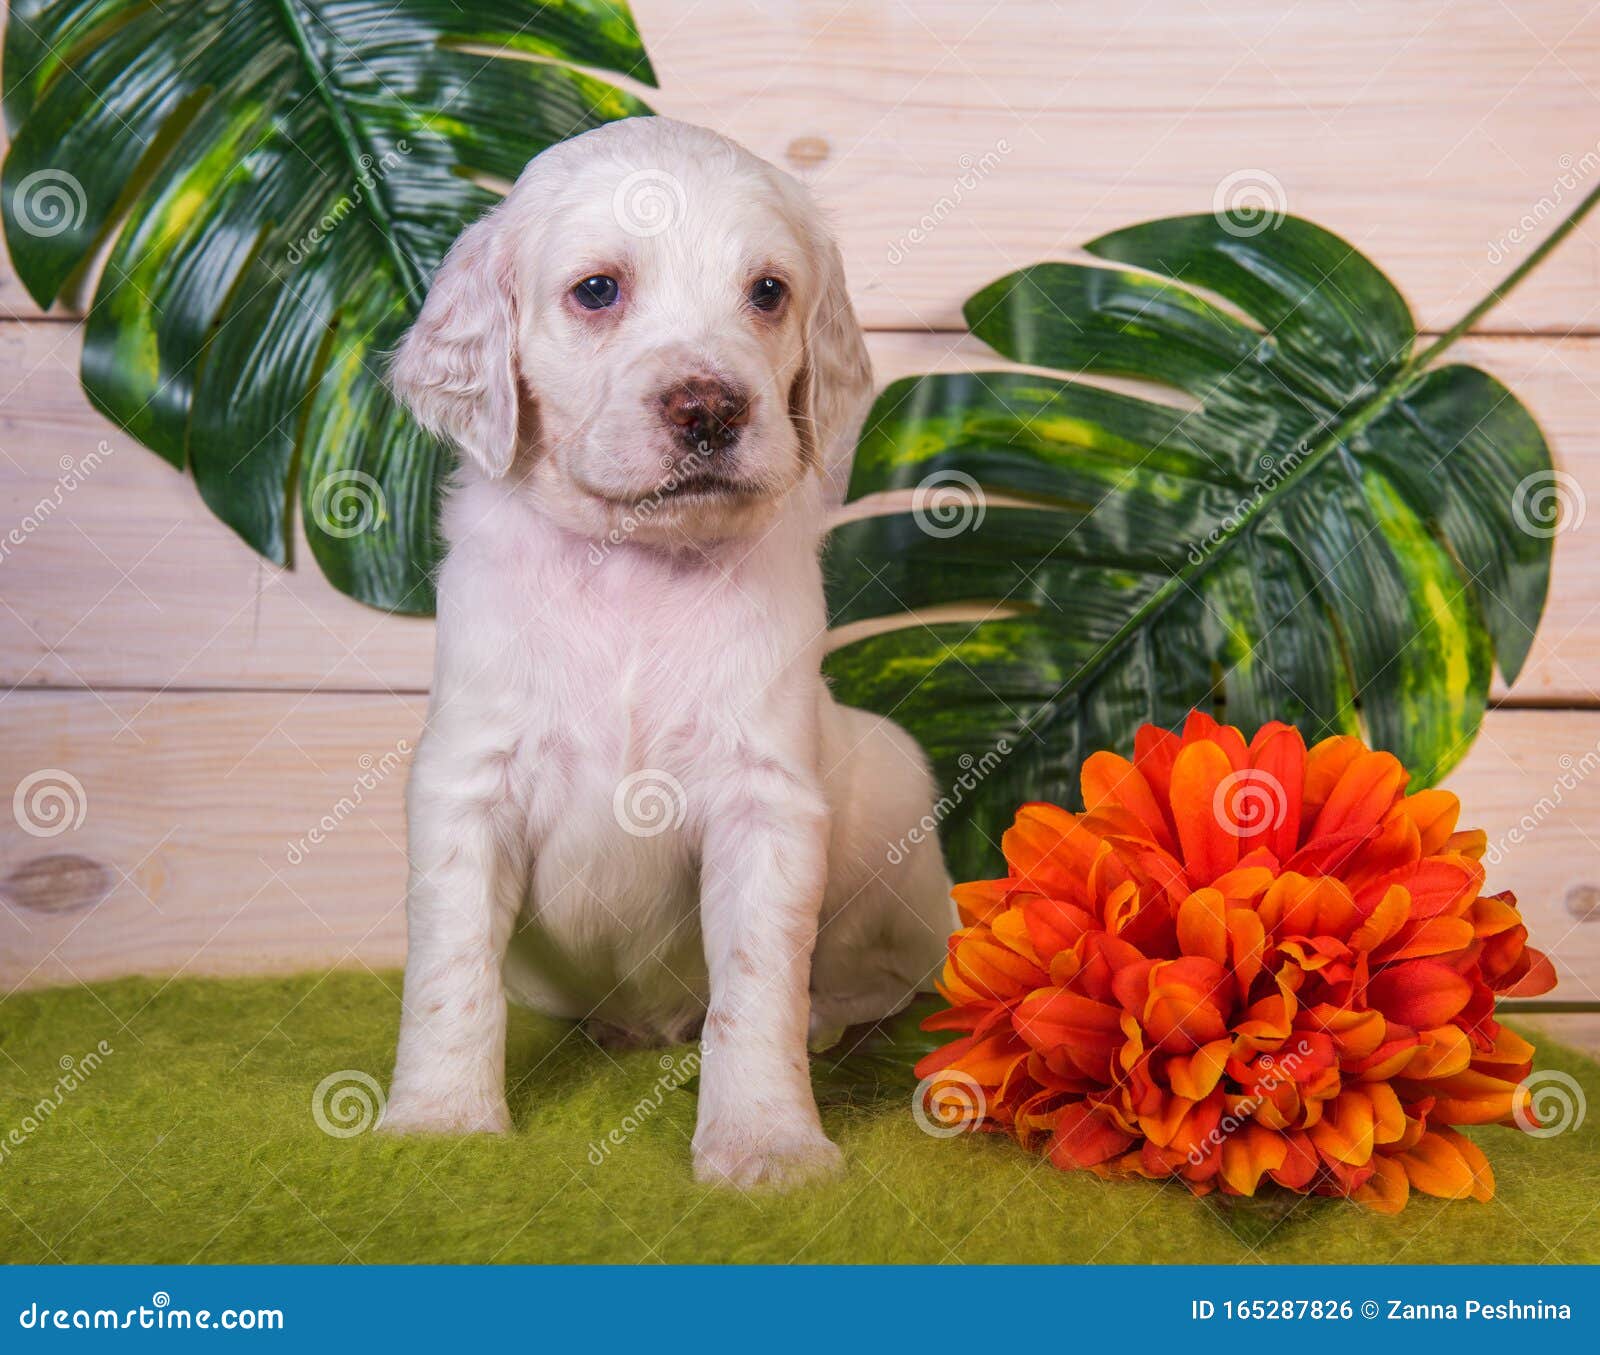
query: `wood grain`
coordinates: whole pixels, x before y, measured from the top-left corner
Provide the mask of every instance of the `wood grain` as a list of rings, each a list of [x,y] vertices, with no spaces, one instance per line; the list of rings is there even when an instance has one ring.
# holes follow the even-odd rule
[[[334,592],[302,547],[297,568],[285,571],[261,560],[210,514],[190,481],[91,411],[76,385],[77,327],[31,323],[0,326],[0,680],[8,686],[178,687],[183,689],[290,687],[344,690],[426,690],[431,664],[432,624],[378,613]],[[1600,554],[1600,427],[1594,415],[1600,382],[1600,340],[1484,339],[1464,343],[1457,353],[1504,378],[1539,418],[1562,464],[1595,507],[1595,520],[1558,537],[1552,597],[1532,656],[1511,698],[1520,702],[1586,704],[1600,700]],[[957,335],[871,334],[879,383],[919,371],[1000,366],[977,341]]]
[[[662,86],[645,94],[659,111],[720,129],[812,182],[838,224],[861,313],[875,327],[958,326],[960,299],[1013,267],[1061,255],[1104,231],[1155,216],[1206,211],[1231,177],[1265,183],[1279,204],[1339,232],[1378,262],[1410,297],[1425,327],[1443,328],[1488,290],[1529,245],[1509,238],[1525,219],[1533,238],[1600,175],[1592,117],[1600,13],[1562,0],[1355,4],[1348,0],[1232,0],[1225,5],[1150,3],[1134,7],[1060,0],[760,0],[635,0],[633,7]],[[1563,333],[1600,326],[1594,283],[1600,272],[1600,233],[1591,225],[1570,242],[1488,322],[1496,328]],[[0,314],[33,315],[36,309],[0,262]]]
[[[0,786],[36,778],[21,810],[28,822],[60,832],[36,838],[10,825],[0,840],[0,987],[84,981],[123,973],[245,973],[341,964],[394,965],[403,950],[404,829],[401,797],[408,753],[419,735],[424,705],[417,697],[340,694],[27,693],[7,699],[0,748]],[[1450,783],[1466,803],[1465,823],[1486,827],[1496,860],[1490,883],[1517,891],[1537,942],[1554,953],[1565,977],[1557,996],[1600,1000],[1600,854],[1594,832],[1600,801],[1600,712],[1492,711],[1479,742]],[[98,905],[75,891],[70,908],[53,908],[37,884],[39,859],[65,856],[103,869],[113,883]],[[66,813],[50,817],[38,793],[47,785],[63,787]],[[35,883],[20,897],[4,882],[20,876]]]
[[[662,88],[647,95],[662,112],[722,129],[814,185],[839,230],[881,383],[912,372],[998,365],[956,330],[962,297],[1014,266],[1064,256],[1099,232],[1154,216],[1209,210],[1228,185],[1261,187],[1276,204],[1337,230],[1393,277],[1426,327],[1442,327],[1485,293],[1600,176],[1600,131],[1591,125],[1600,15],[1559,0],[1372,5],[1333,0],[1127,7],[1031,0],[992,6],[958,0],[633,0]],[[432,624],[379,614],[335,593],[308,559],[291,571],[263,563],[208,513],[192,483],[93,414],[76,383],[79,332],[66,307],[42,320],[0,246],[0,692],[0,794],[30,784],[23,806],[59,804],[77,826],[35,837],[14,814],[0,835],[0,988],[70,982],[132,972],[245,973],[337,964],[396,965],[403,951],[403,749],[417,736],[431,661]],[[1497,374],[1532,408],[1593,519],[1558,537],[1551,601],[1522,680],[1497,709],[1453,784],[1503,855],[1490,879],[1519,891],[1539,942],[1557,954],[1566,999],[1600,999],[1600,710],[1600,699],[1600,310],[1600,225],[1579,229],[1456,354]],[[1560,1017],[1552,1032],[1600,1048],[1593,1021]]]
[[[179,695],[34,693],[6,699],[0,782],[8,790],[38,776],[0,838],[0,982],[5,988],[79,982],[126,973],[242,974],[338,964],[393,965],[403,956],[404,838],[401,803],[408,749],[420,729],[425,704],[416,698],[286,694]],[[68,853],[101,865],[115,882],[100,904],[53,908],[35,892],[24,898],[6,884],[39,859]],[[24,821],[45,832],[77,820],[82,824],[40,837],[20,829]],[[58,817],[49,814],[51,786],[60,788]]]
[[[0,665],[6,685],[241,687],[426,688],[431,664],[432,622],[379,613],[338,594],[323,579],[301,541],[298,568],[282,570],[259,558],[209,512],[191,479],[130,439],[91,409],[77,384],[78,327],[31,323],[0,325]]]

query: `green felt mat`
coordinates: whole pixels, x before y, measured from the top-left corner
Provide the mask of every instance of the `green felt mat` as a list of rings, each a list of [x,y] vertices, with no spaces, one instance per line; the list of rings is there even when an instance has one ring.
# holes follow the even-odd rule
[[[392,976],[340,973],[291,979],[218,982],[135,980],[16,996],[0,1004],[0,1257],[9,1262],[531,1262],[1063,1262],[1494,1262],[1600,1262],[1600,1112],[1576,1130],[1542,1141],[1495,1128],[1476,1134],[1497,1170],[1500,1192],[1490,1205],[1417,1199],[1396,1219],[1335,1201],[1266,1202],[1226,1212],[1175,1187],[1062,1174],[996,1136],[935,1139],[917,1129],[903,1090],[873,1096],[829,1083],[823,1119],[849,1160],[842,1180],[795,1196],[750,1198],[694,1185],[688,1163],[694,1092],[671,1086],[689,1073],[685,1050],[607,1054],[569,1026],[514,1012],[509,1057],[515,1132],[502,1139],[399,1141],[364,1133],[342,1139],[323,1132],[313,1114],[313,1091],[327,1075],[353,1069],[386,1080],[393,1049],[399,982]],[[1600,1067],[1565,1050],[1543,1047],[1540,1062],[1578,1077],[1591,1104],[1600,1098]],[[592,1148],[617,1130],[608,1152]]]

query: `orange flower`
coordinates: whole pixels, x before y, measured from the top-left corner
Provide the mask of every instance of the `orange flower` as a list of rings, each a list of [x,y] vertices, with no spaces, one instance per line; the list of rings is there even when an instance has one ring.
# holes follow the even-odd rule
[[[1402,764],[1346,735],[1307,748],[1293,727],[1269,723],[1252,740],[1196,711],[1180,736],[1148,725],[1137,733],[1134,760],[1097,752],[1082,767],[1083,814],[1044,804],[1025,804],[1002,839],[1009,875],[955,888],[963,925],[952,937],[940,991],[951,1005],[924,1024],[963,1035],[919,1062],[918,1077],[978,1089],[982,1127],[1011,1133],[1063,1169],[1183,1180],[1193,1191],[1253,1195],[1264,1181],[1398,1212],[1412,1189],[1447,1198],[1490,1198],[1494,1179],[1484,1155],[1455,1125],[1534,1124],[1524,1087],[1534,1050],[1494,1020],[1495,995],[1536,995],[1554,986],[1551,963],[1530,946],[1513,895],[1483,895],[1483,834],[1456,832],[1459,802],[1438,789],[1408,794]]]

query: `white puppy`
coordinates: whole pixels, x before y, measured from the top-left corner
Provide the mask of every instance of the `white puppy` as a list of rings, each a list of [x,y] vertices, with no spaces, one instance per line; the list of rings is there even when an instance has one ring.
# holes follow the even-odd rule
[[[384,1125],[418,1131],[505,1131],[505,997],[636,1040],[679,1042],[704,1027],[694,1165],[700,1179],[782,1185],[837,1166],[840,1154],[822,1133],[808,1075],[807,1036],[895,1012],[937,971],[954,918],[936,842],[906,846],[907,832],[931,812],[932,785],[919,748],[892,723],[834,704],[819,673],[827,625],[818,556],[827,505],[871,389],[869,360],[847,296],[840,258],[803,186],[720,136],[653,117],[610,124],[540,154],[502,203],[454,244],[393,367],[394,388],[422,422],[460,447],[463,465],[442,519],[449,550],[438,581],[437,663],[430,714],[409,784],[409,947],[398,1058]]]

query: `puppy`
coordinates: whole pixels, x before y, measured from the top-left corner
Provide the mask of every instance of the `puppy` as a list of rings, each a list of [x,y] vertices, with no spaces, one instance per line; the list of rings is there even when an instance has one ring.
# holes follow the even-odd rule
[[[808,1074],[807,1039],[895,1012],[937,971],[954,918],[937,842],[905,839],[933,811],[930,775],[917,745],[895,725],[834,703],[819,673],[827,625],[818,555],[829,500],[846,473],[852,438],[871,391],[869,360],[846,291],[840,256],[803,186],[723,137],[662,118],[610,123],[537,156],[506,199],[456,241],[392,367],[393,388],[423,424],[460,448],[461,468],[442,517],[448,552],[438,580],[437,658],[431,708],[409,782],[409,944],[397,1062],[384,1122],[391,1131],[503,1131],[506,996],[636,1043],[704,1038],[693,1161],[700,1180],[785,1185],[837,1168],[841,1155],[821,1130]]]

